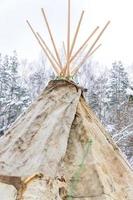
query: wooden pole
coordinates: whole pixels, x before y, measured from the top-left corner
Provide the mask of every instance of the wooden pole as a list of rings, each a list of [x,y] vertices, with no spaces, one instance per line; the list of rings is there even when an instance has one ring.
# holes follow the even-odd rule
[[[31,30],[38,42],[42,49],[46,55],[49,61],[54,69],[54,70],[57,74],[58,76],[60,73],[60,72],[52,60],[44,47],[37,36],[36,33],[31,25],[28,20],[26,21]]]
[[[67,54],[65,45],[64,41],[62,42],[64,54],[65,58],[66,61],[67,59]],[[65,67],[62,67],[60,75],[61,74],[63,77],[66,71],[66,65],[65,63]]]
[[[83,18],[84,12],[85,11],[82,11],[78,24],[76,30],[72,44],[70,52],[70,58],[71,56],[73,51],[77,38],[81,24]]]
[[[93,31],[90,36],[89,36],[78,50],[72,57],[71,59],[70,57],[70,63],[74,62],[73,61],[83,49],[87,44],[88,42],[96,32],[99,28],[98,25]],[[66,66],[65,66],[63,71],[65,72],[67,67],[67,63]],[[78,58],[77,57],[77,59],[78,59]]]
[[[101,44],[99,45],[91,52],[87,58],[87,59],[95,53],[101,46]],[[72,70],[71,74],[74,76],[78,71],[79,70],[81,66],[79,64],[79,66]]]
[[[96,32],[99,28],[98,25],[91,34],[85,41],[82,45],[72,57],[70,60],[70,64],[72,62],[81,51],[88,42]]]
[[[94,54],[102,45],[103,44],[100,44],[91,52],[90,53],[88,57],[88,58]]]
[[[73,63],[75,63],[71,65],[75,65],[83,54],[84,54],[84,52],[86,49],[88,45],[86,44],[82,50],[80,51],[79,56],[76,57]],[[72,70],[71,69],[71,71],[72,71]]]
[[[110,21],[108,21],[98,36],[95,41],[90,48],[88,52],[88,56],[89,54],[98,41],[106,29],[110,23]]]
[[[55,51],[56,56],[60,66],[62,67],[62,64],[57,50],[54,39],[52,35],[52,34],[48,21],[45,13],[43,9],[44,8],[41,9],[46,25],[48,30],[51,40],[52,43]]]
[[[80,70],[79,69],[85,62],[88,58],[89,55],[93,49],[93,48],[100,38],[106,29],[107,27],[110,23],[110,22],[109,20],[102,30],[98,36],[95,41],[92,45],[83,59],[79,65],[76,69]],[[76,70],[76,71],[77,71],[78,70]]]
[[[71,15],[70,11],[71,9],[70,0],[68,0],[68,15],[67,30],[67,63],[65,72],[68,77],[69,75],[69,66],[70,68],[69,64],[70,65],[69,59],[70,61],[70,13]]]
[[[44,40],[38,32],[36,33],[38,37],[43,44],[50,55],[55,62],[59,68],[60,69],[62,68],[60,66],[56,59],[52,53]]]
[[[65,57],[67,58],[67,54],[65,44],[63,41],[63,49]]]

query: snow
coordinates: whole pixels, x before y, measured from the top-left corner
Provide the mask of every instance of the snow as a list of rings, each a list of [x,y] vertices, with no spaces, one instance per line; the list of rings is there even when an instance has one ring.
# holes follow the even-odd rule
[[[128,87],[126,91],[128,95],[133,95],[133,89],[129,88]]]

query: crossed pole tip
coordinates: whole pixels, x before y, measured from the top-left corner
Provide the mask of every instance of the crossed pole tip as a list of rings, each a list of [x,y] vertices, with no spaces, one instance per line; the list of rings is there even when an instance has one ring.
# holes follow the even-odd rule
[[[65,48],[65,44],[63,41],[63,47],[66,63],[64,64],[62,63],[61,58],[57,49],[55,41],[45,12],[43,8],[41,8],[41,10],[48,33],[53,47],[54,53],[54,55],[51,50],[48,46],[45,41],[39,33],[34,31],[33,27],[31,25],[27,19],[26,21],[27,23],[35,37],[44,52],[48,59],[51,64],[51,65],[58,76],[62,75],[63,77],[67,77],[71,75],[75,75],[83,64],[85,63],[87,59],[95,53],[101,46],[101,44],[100,43],[97,47],[96,45],[99,40],[104,32],[105,30],[111,22],[110,20],[108,21],[95,40],[86,53],[85,52],[86,47],[87,47],[89,42],[98,30],[99,26],[96,27],[93,31],[87,38],[81,46],[77,51],[73,53],[76,43],[81,26],[84,14],[84,10],[82,11],[78,22],[76,28],[72,41],[72,45],[71,42],[71,0],[68,0],[67,27],[67,35],[66,46]],[[81,52],[85,54],[78,66],[73,69],[71,69],[71,67],[72,63],[73,63],[80,58]]]

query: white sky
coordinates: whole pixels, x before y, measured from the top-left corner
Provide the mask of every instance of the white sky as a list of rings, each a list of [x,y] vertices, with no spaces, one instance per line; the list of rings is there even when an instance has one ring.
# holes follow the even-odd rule
[[[42,7],[46,10],[50,24],[59,48],[61,45],[61,43],[66,37],[65,33],[66,29],[66,19],[67,1],[65,0],[0,0],[0,52],[4,54],[6,53],[10,54],[13,50],[17,50],[19,57],[23,58],[27,58],[33,60],[37,58],[40,52],[40,48],[35,40],[26,23],[26,19],[29,19],[32,24],[33,24],[37,31],[41,32],[48,42],[48,37],[41,13],[40,8]],[[101,39],[102,46],[96,53],[93,57],[101,63],[107,64],[116,60],[121,60],[125,63],[129,64],[133,63],[133,0],[72,0],[72,20],[73,18],[72,27],[72,34],[80,15],[82,9],[86,10],[85,11],[85,16],[79,37],[79,41],[83,41],[94,28],[99,24],[102,28],[109,19],[112,22]]]

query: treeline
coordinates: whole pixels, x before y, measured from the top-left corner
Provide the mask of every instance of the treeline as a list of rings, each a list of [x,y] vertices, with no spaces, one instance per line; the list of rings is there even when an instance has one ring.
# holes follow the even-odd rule
[[[96,76],[95,67],[95,63],[91,62],[89,64],[85,64],[80,71],[75,79],[76,82],[86,88],[87,88],[87,92],[84,94],[87,100],[93,109],[112,136],[117,143],[125,153],[129,161],[133,166],[133,94],[133,87],[131,82],[128,77],[128,74],[123,64],[119,61],[113,63],[111,69],[104,72]],[[15,51],[12,56],[4,56],[0,55],[0,129],[2,134],[16,119],[29,105],[39,94],[46,85],[49,80],[55,78],[52,72],[48,67],[45,58],[41,56],[38,62],[31,63],[25,62],[19,63],[18,58]],[[25,70],[25,74],[21,72]]]

